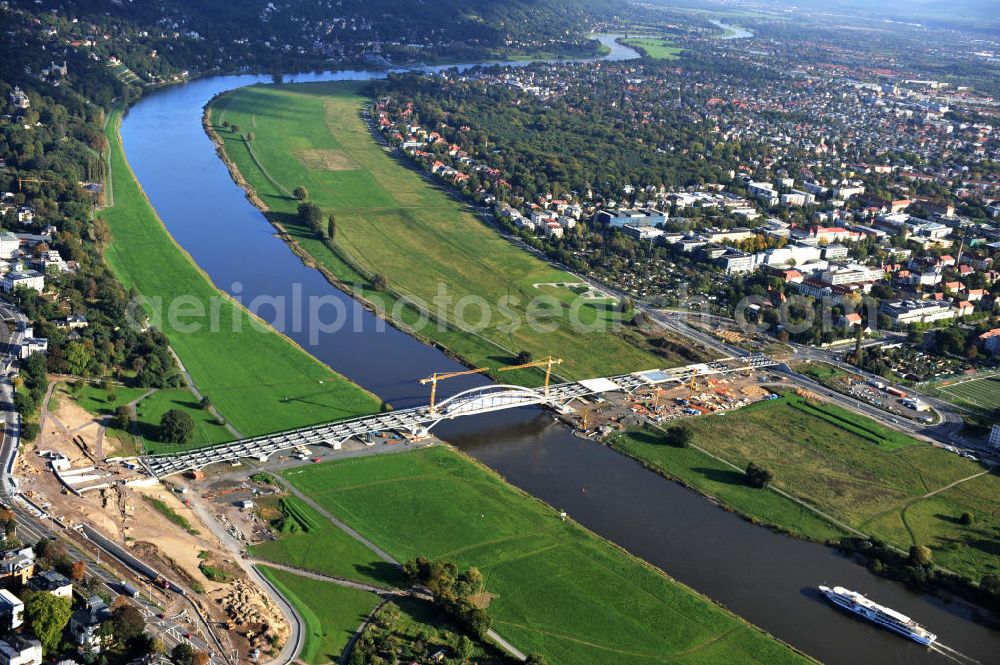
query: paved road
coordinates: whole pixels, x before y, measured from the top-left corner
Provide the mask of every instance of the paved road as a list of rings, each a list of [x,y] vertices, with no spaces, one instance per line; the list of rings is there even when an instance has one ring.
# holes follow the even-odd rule
[[[31,510],[19,502],[15,501],[10,504],[16,516],[18,535],[22,542],[31,543],[41,540],[59,538],[65,544],[67,555],[73,561],[86,561],[88,574],[95,578],[113,595],[117,596],[122,594],[120,583],[123,575],[109,570],[97,563],[91,554],[64,537],[60,537],[64,530],[56,526],[51,528]],[[148,631],[161,638],[169,650],[180,643],[188,643],[194,648],[212,654],[214,660],[218,658],[219,653],[217,648],[212,648],[198,637],[186,637],[189,631],[176,621],[177,617],[160,617],[163,611],[149,596],[133,598],[126,595],[121,595],[129,602],[136,606],[146,619]],[[108,556],[97,557],[107,563]]]
[[[34,543],[44,539],[61,539],[71,560],[86,562],[88,574],[95,578],[114,595],[120,595],[120,575],[100,565],[100,552],[97,550],[97,560],[69,537],[68,529],[54,522],[19,494],[14,470],[20,445],[20,417],[13,405],[13,387],[6,374],[18,365],[16,351],[24,334],[27,319],[8,303],[0,302],[0,318],[15,321],[15,331],[9,331],[6,325],[0,325],[0,347],[7,345],[7,351],[0,356],[0,367],[3,371],[0,377],[0,425],[2,429],[0,445],[0,497],[15,513],[19,538],[24,543]],[[173,619],[158,617],[162,610],[149,599],[123,597],[135,605],[147,620],[147,628],[162,639],[169,649],[183,641],[216,657],[223,651],[211,648],[197,637],[186,638],[187,630]],[[203,628],[208,635],[215,636],[202,619]]]
[[[793,384],[816,393],[844,408],[873,419],[889,427],[937,444],[958,446],[973,450],[982,456],[993,458],[993,452],[982,443],[970,440],[959,435],[965,423],[958,411],[951,405],[937,398],[914,391],[907,390],[913,397],[931,406],[941,417],[940,422],[930,424],[890,413],[867,402],[828,388],[809,377],[795,371],[787,364],[777,367],[776,372],[785,375]],[[648,310],[651,318],[673,332],[711,348],[717,353],[745,357],[749,352],[724,342],[687,324],[683,313]],[[794,361],[816,361],[825,362],[868,379],[885,380],[843,362],[840,358],[842,351],[791,344]]]

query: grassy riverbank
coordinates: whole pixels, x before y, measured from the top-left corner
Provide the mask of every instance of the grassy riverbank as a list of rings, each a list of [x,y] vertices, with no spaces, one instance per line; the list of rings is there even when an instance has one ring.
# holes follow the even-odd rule
[[[118,132],[121,113],[117,110],[108,123],[107,137],[109,142],[114,205],[101,212],[114,237],[104,252],[109,263],[127,289],[135,288],[144,297],[161,299],[164,316],[160,326],[202,393],[208,395],[221,414],[246,436],[378,411],[380,401],[312,358],[286,338],[252,319],[246,310],[219,292],[170,236],[143,193],[125,159]],[[170,325],[166,314],[171,303],[184,302],[214,314],[214,326],[205,319],[179,318],[180,325]],[[184,325],[196,321],[202,324],[198,330],[184,333]]]
[[[451,560],[461,567],[476,566],[484,573],[495,629],[523,651],[544,653],[550,662],[563,664],[618,663],[805,663],[808,659],[623,551],[571,522],[563,522],[553,509],[511,487],[498,476],[451,449],[439,447],[403,454],[356,458],[286,471],[283,475],[299,489],[400,561],[419,556]]]
[[[692,445],[734,463],[736,470],[693,448],[674,448],[658,433],[650,431],[617,436],[611,444],[663,473],[714,497],[741,514],[810,539],[822,541],[836,536],[837,531],[831,524],[777,493],[747,487],[742,471],[751,460],[767,468],[775,475],[771,484],[845,524],[905,550],[914,544],[931,547],[935,563],[977,582],[984,574],[1000,574],[1000,479],[977,464],[884,427],[871,420],[830,405],[814,406],[798,396],[788,396],[720,416],[712,415],[688,419],[682,423],[692,432]],[[971,524],[962,524],[962,515],[969,512],[973,519]]]
[[[288,231],[288,239],[313,258],[332,280],[355,286],[365,298],[383,303],[390,311],[400,295],[411,297],[430,306],[443,287],[453,303],[477,301],[463,310],[469,325],[481,323],[484,310],[491,322],[476,333],[456,324],[456,305],[444,312],[449,326],[418,326],[419,310],[406,307],[397,318],[424,338],[441,345],[472,364],[492,366],[511,362],[517,353],[527,349],[537,357],[555,353],[568,360],[558,371],[563,376],[581,378],[679,363],[677,357],[656,355],[647,338],[630,325],[617,332],[578,332],[571,324],[572,309],[559,301],[537,308],[549,331],[541,331],[524,324],[506,327],[513,317],[524,323],[529,302],[543,294],[537,285],[578,280],[505,241],[465,205],[386,153],[372,136],[360,113],[369,100],[360,95],[361,84],[352,82],[248,87],[223,96],[212,102],[210,120],[213,132],[223,143],[225,154],[255,194],[256,205],[265,209],[270,220]],[[309,200],[336,217],[336,237],[332,248],[296,218],[298,202],[290,193],[300,185],[309,192]],[[384,274],[391,294],[376,293],[371,287],[370,276]],[[590,310],[599,305],[589,302],[583,309]],[[256,138],[251,142],[244,139],[251,132]]]
[[[303,620],[304,646],[297,659],[311,665],[321,665],[339,662],[341,653],[367,616],[379,603],[378,597],[369,592],[346,587],[301,576],[282,570],[261,565],[257,568],[295,608]]]
[[[660,38],[643,37],[645,38],[633,38],[623,39],[622,43],[628,46],[635,48],[651,59],[660,60],[677,60],[680,56],[682,49],[676,46],[668,40]]]

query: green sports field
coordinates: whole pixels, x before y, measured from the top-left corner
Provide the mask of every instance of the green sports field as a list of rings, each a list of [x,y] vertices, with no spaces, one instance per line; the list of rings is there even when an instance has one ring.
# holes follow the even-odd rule
[[[145,297],[161,297],[166,304],[183,297],[196,299],[208,311],[218,302],[218,331],[205,328],[191,334],[166,326],[165,333],[201,391],[209,396],[218,410],[244,435],[259,434],[378,411],[381,401],[335,373],[274,331],[251,325],[250,315],[241,307],[223,296],[169,235],[140,188],[125,159],[117,130],[121,111],[116,111],[108,123],[108,137],[115,204],[101,213],[114,236],[105,253],[111,267],[127,289],[135,288]]]
[[[474,364],[493,367],[508,363],[524,349],[539,357],[551,354],[566,358],[558,373],[576,379],[678,364],[678,358],[655,355],[646,338],[630,325],[616,332],[580,332],[570,324],[571,308],[557,298],[535,309],[546,330],[525,326],[530,302],[543,295],[535,284],[579,281],[505,241],[467,207],[385,152],[372,136],[361,115],[366,100],[356,82],[248,87],[223,96],[212,103],[211,125],[224,142],[226,153],[256,192],[272,220],[283,225],[299,245],[341,281],[358,284],[366,296],[379,299],[366,282],[372,274],[384,273],[391,291],[429,305],[444,292],[453,302],[444,313],[451,324],[459,319],[459,302],[467,325],[478,328],[478,334],[439,330],[437,325],[424,326],[417,333],[437,342]],[[336,217],[335,252],[296,219],[298,201],[289,195],[299,185],[308,190],[309,200]],[[404,322],[413,324],[413,311],[403,314]],[[597,320],[592,303],[587,312],[591,322]],[[223,126],[226,122],[237,125],[239,133]],[[252,142],[244,140],[248,133],[255,134]],[[507,326],[514,318],[523,325]]]
[[[460,567],[475,566],[482,570],[491,599],[489,609],[496,631],[523,651],[544,653],[549,662],[564,665],[670,663],[803,663],[809,660],[644,563],[570,522],[563,522],[554,510],[506,484],[500,477],[450,449],[439,447],[401,454],[357,458],[285,471],[283,475],[299,489],[401,561],[422,555],[455,561]]]
[[[936,393],[944,399],[957,405],[978,413],[994,420],[1000,419],[1000,376],[994,376],[966,381],[947,385],[941,385],[936,388]]]

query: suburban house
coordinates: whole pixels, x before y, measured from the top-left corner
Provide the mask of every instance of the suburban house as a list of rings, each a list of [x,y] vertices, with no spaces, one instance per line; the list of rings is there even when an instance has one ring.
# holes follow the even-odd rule
[[[42,665],[42,652],[41,643],[37,640],[24,638],[17,635],[13,635],[0,640],[0,665]]]
[[[71,599],[73,587],[72,582],[62,574],[54,570],[49,570],[37,574],[31,577],[27,583],[27,588],[36,592],[46,592],[58,597]]]
[[[7,587],[13,586],[22,587],[35,572],[35,559],[34,552],[30,546],[18,549],[5,551],[0,559],[0,585]]]
[[[99,652],[101,645],[101,639],[98,632],[102,623],[110,620],[112,614],[110,609],[100,596],[91,596],[81,609],[76,610],[71,616],[69,624],[69,630],[74,640],[78,646],[91,649]]]

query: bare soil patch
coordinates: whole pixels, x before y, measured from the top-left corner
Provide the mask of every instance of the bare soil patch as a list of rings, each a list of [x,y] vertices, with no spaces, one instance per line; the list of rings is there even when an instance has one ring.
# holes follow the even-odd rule
[[[318,169],[330,171],[352,170],[358,168],[357,163],[349,156],[341,150],[331,149],[302,149],[294,151],[297,158],[306,166],[311,169]]]

